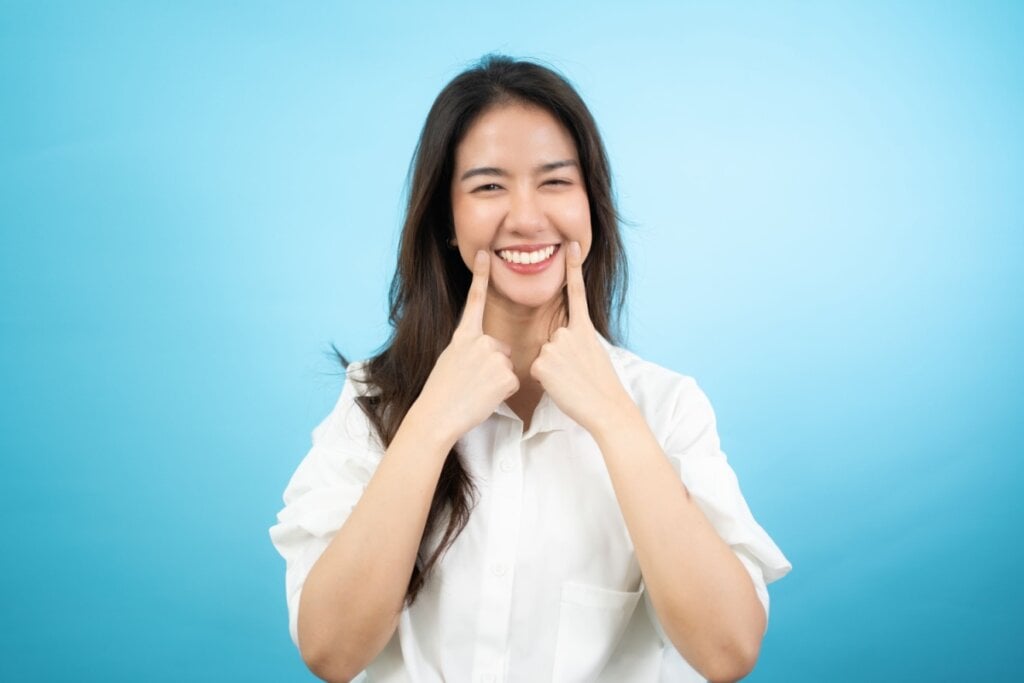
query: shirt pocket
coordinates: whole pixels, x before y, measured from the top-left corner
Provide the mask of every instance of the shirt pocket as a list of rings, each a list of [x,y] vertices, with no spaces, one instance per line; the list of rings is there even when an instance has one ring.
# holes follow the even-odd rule
[[[643,591],[643,587],[636,592],[618,591],[570,581],[565,581],[562,588],[552,679],[553,683],[581,683],[595,680],[604,668],[622,637]]]

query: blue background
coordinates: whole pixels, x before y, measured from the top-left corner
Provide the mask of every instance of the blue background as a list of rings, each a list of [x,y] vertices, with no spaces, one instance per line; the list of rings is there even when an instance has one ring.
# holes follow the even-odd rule
[[[1023,664],[1020,524],[1022,347],[1024,16],[1021,3],[510,3],[374,4],[372,9],[319,4],[6,3],[0,10],[0,351],[3,538],[0,680],[311,681],[287,633],[283,563],[267,537],[285,485],[340,391],[341,378],[325,354],[332,340],[353,359],[367,356],[386,339],[386,290],[393,267],[408,162],[427,109],[441,86],[489,50],[544,59],[570,76],[592,108],[610,150],[632,263],[628,345],[642,356],[696,377],[715,405],[723,444],[755,515],[795,565],[791,574],[772,586],[772,619],[753,681],[1009,680]]]

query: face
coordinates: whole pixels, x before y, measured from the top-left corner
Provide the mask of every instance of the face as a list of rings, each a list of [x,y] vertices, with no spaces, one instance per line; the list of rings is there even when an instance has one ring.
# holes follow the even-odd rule
[[[575,145],[569,131],[546,110],[523,104],[506,104],[486,110],[472,125],[457,148],[451,191],[455,234],[462,259],[471,270],[477,249],[485,249],[491,256],[488,298],[520,313],[560,302],[565,279],[565,251],[572,240],[579,241],[584,259],[590,250],[592,237],[588,199]]]

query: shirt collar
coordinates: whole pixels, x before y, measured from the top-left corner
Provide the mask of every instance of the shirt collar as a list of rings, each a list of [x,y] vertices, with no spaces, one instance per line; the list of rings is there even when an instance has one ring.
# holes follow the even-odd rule
[[[544,392],[534,412],[529,429],[523,436],[527,438],[537,433],[552,431],[568,431],[580,426],[557,406],[548,393]],[[635,401],[635,396],[632,391],[625,375],[625,350],[612,344],[601,334],[597,332],[598,339],[608,354],[611,362],[628,395]],[[495,413],[514,420],[520,420],[519,416],[514,413],[504,401],[496,408]]]

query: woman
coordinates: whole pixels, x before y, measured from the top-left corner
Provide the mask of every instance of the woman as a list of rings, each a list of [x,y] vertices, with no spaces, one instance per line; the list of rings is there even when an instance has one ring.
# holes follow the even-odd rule
[[[429,112],[415,155],[409,204],[391,294],[392,337],[381,354],[347,366],[347,380],[333,412],[313,431],[313,446],[289,483],[271,538],[285,560],[290,633],[309,669],[325,680],[349,680],[365,670],[371,681],[582,681],[737,680],[752,670],[767,626],[767,583],[785,575],[791,565],[751,515],[719,444],[712,407],[694,380],[648,362],[613,344],[612,314],[621,307],[626,273],[607,160],[595,123],[577,93],[561,76],[538,64],[491,56],[448,83]]]

